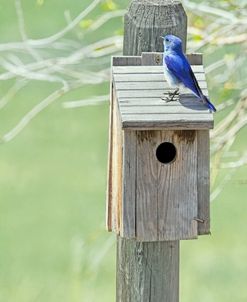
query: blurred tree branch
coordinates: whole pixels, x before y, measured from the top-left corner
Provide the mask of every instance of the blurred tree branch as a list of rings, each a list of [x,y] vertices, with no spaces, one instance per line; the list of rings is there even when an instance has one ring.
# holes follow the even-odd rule
[[[32,40],[28,38],[25,28],[24,16],[22,6],[20,0],[15,0],[15,5],[22,42],[13,42],[0,44],[0,49],[2,56],[0,60],[0,65],[3,71],[0,76],[0,81],[17,80],[14,84],[0,100],[0,109],[4,108],[13,97],[30,81],[44,81],[50,83],[54,82],[61,84],[61,86],[35,106],[18,122],[14,128],[1,137],[1,143],[9,142],[27,126],[33,118],[53,102],[72,90],[88,84],[92,84],[96,85],[109,80],[109,67],[103,68],[98,68],[95,71],[85,70],[85,62],[91,59],[101,58],[115,53],[121,49],[122,43],[122,36],[115,36],[103,39],[86,46],[82,46],[80,42],[67,40],[63,40],[64,36],[74,29],[81,21],[99,5],[100,0],[95,0],[63,29],[52,36],[41,39]],[[114,18],[123,16],[124,10],[117,10],[103,15],[85,31],[92,32],[96,30],[104,24]],[[29,61],[24,63],[22,57],[23,53],[29,54]],[[64,108],[78,107],[78,105],[72,105],[65,104]],[[58,53],[49,52],[49,49],[60,49]],[[42,53],[46,53],[43,59]],[[97,98],[101,101],[101,97]]]

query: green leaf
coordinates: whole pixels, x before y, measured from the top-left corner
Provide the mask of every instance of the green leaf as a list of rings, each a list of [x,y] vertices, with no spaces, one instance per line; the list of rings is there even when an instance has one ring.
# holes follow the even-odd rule
[[[101,5],[101,8],[105,11],[112,11],[117,9],[117,4],[112,0],[104,0]]]
[[[92,19],[84,19],[86,20],[82,20],[79,24],[79,26],[83,29],[87,29],[92,25],[93,21]]]

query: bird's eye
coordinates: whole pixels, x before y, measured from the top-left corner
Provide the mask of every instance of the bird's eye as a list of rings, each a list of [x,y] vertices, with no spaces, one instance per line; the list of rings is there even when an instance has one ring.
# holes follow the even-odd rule
[[[169,39],[167,38],[164,39],[166,40],[164,41],[169,42]]]

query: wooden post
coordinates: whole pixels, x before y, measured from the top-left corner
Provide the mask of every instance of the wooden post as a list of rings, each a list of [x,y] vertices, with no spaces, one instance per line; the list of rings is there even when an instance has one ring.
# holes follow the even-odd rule
[[[117,302],[174,302],[179,300],[179,241],[149,242],[138,242],[135,240],[118,237],[117,250]]]
[[[147,242],[141,242],[131,239],[122,238],[118,236],[117,241],[117,283],[116,302],[179,302],[179,241]],[[133,0],[125,17],[125,27],[123,55],[141,55],[142,52],[156,51],[163,52],[162,42],[159,38],[160,35],[171,33],[180,37],[183,41],[185,46],[187,34],[187,17],[180,1],[158,0]]]
[[[130,5],[124,19],[124,37],[123,54],[135,56],[140,55],[144,52],[163,52],[163,46],[162,39],[159,37],[165,34],[173,34],[182,38],[184,50],[186,49],[187,27],[187,16],[180,1],[174,0],[133,0]]]

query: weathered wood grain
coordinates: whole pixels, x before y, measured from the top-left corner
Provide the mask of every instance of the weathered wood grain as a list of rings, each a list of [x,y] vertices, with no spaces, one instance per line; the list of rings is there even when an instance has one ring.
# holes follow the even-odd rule
[[[113,67],[113,73],[116,74],[160,74],[164,73],[163,68],[163,66],[117,66]],[[194,73],[204,73],[204,70],[202,65],[193,65],[191,66]]]
[[[119,56],[117,57],[112,57],[112,67],[115,68],[114,66],[128,66],[128,65],[132,66],[141,65],[141,57],[139,56]]]
[[[148,117],[145,113],[144,115],[140,114],[133,115],[127,114],[128,115],[121,114],[122,121],[122,125],[123,129],[144,130],[151,129],[155,130],[160,129],[203,129],[212,129],[214,125],[213,117],[208,114],[201,113],[200,115],[190,114],[170,114],[167,118],[165,114],[149,114]]]
[[[142,65],[149,66],[163,65],[163,52],[143,52],[142,55]],[[198,53],[194,53],[192,54],[186,54],[186,56],[191,65],[202,65],[202,54]]]
[[[122,224],[120,235],[126,238],[136,238],[136,180],[137,182],[136,173],[136,149],[137,139],[135,131],[129,131],[124,131],[123,152],[123,187],[122,216],[122,220],[125,224]]]
[[[122,114],[125,115],[129,114],[133,115],[148,114],[177,114],[179,110],[180,115],[181,114],[191,114],[198,115],[206,113],[208,113],[208,109],[204,106],[198,113],[198,107],[195,106],[191,108],[189,107],[184,107],[180,108],[180,106],[165,106],[165,102],[164,104],[154,106],[154,105],[145,106],[145,105],[140,106],[126,105],[120,105],[120,109]]]
[[[142,65],[145,66],[159,66],[163,65],[163,53],[161,53],[155,52],[157,53],[151,52],[143,52],[142,55]]]
[[[145,241],[192,239],[197,237],[197,223],[194,219],[197,215],[197,142],[196,131],[147,131],[137,131],[137,176],[136,188],[137,192],[136,199],[136,218],[137,232],[136,236],[138,240]],[[175,161],[169,164],[163,164],[158,161],[156,157],[156,149],[162,142],[169,142],[173,143],[177,150],[177,155]]]
[[[159,224],[158,228],[159,240],[177,240],[197,238],[197,221],[193,218],[197,217],[197,132],[194,130],[185,130],[177,131],[163,131],[157,132],[156,147],[162,142],[171,142],[176,148],[177,152],[176,159],[170,164],[162,164],[158,162],[157,168],[158,182],[157,188],[158,196],[158,218]]]
[[[186,55],[191,65],[203,65],[203,57],[201,53],[187,53]]]
[[[132,82],[136,81],[143,82],[150,82],[150,74],[143,73],[139,73],[138,75],[138,79],[135,73],[129,73],[131,74],[125,73],[121,73],[123,74],[118,73],[120,74],[114,74],[114,78],[115,82]],[[152,73],[152,76],[151,81],[154,82],[165,82],[165,78],[164,73]],[[206,80],[205,75],[204,73],[195,73],[196,79],[197,77],[198,82]]]
[[[147,0],[143,1],[137,0],[133,0],[130,5],[128,10],[124,18],[124,42],[123,53],[126,55],[141,55],[142,52],[150,52],[154,51],[163,52],[163,44],[160,36],[167,34],[174,34],[180,37],[183,41],[183,47],[186,48],[187,17],[180,1],[173,1]]]
[[[171,92],[171,89],[153,90],[146,90],[142,89],[144,90],[131,90],[133,91],[125,90],[119,90],[117,91],[118,97],[118,99],[123,98],[144,98],[146,97],[155,98],[159,97],[160,98],[168,97],[168,92]],[[198,100],[192,93],[188,92],[180,95],[181,100],[182,102],[182,98],[187,97],[185,98],[191,97],[189,98],[196,100],[194,101],[198,101]],[[202,89],[202,91],[204,94],[204,95],[208,96],[208,92],[206,89]]]
[[[163,57],[163,49],[162,52],[142,52],[140,56],[121,56],[113,57],[112,60],[112,66],[132,66],[136,65],[153,66],[162,65]],[[202,65],[203,63],[203,57],[201,53],[187,53],[186,56],[189,61],[191,65]]]
[[[146,107],[146,106],[153,107],[157,106],[165,108],[167,108],[167,110],[170,110],[170,107],[175,108],[176,106],[177,110],[180,110],[191,109],[201,111],[208,111],[208,110],[200,101],[193,99],[191,99],[191,95],[183,95],[182,106],[181,105],[181,100],[176,99],[176,101],[171,102],[167,102],[159,97],[154,98],[120,98],[118,99],[119,105],[121,108],[129,107],[133,106],[134,107],[138,106],[138,108]]]
[[[197,186],[198,194],[198,217],[200,221],[198,223],[198,235],[210,234],[210,178],[209,174],[210,169],[209,165],[210,161],[209,140],[209,130],[202,130],[197,132],[197,137],[198,151],[197,156],[198,164],[197,162],[198,180],[198,188]]]
[[[135,90],[161,90],[165,88],[169,88],[170,91],[171,89],[164,80],[162,81],[152,81],[152,77],[150,77],[150,81],[149,82],[145,82],[139,81],[138,76],[134,81],[124,82],[118,82],[116,83],[118,92],[120,90],[126,90],[130,91]],[[201,88],[202,89],[208,88],[207,87],[207,85],[205,81],[200,81],[199,84]]]
[[[157,160],[154,154],[154,144],[153,135],[155,135],[155,131],[138,131],[137,134],[137,170],[136,179],[137,177],[136,186],[136,238],[141,241],[158,241],[158,222],[157,218],[159,209],[157,203],[157,183],[158,179],[157,170]]]
[[[120,302],[177,302],[179,298],[179,241],[151,242],[136,242],[138,241],[118,237],[117,248],[117,295],[116,300]]]

